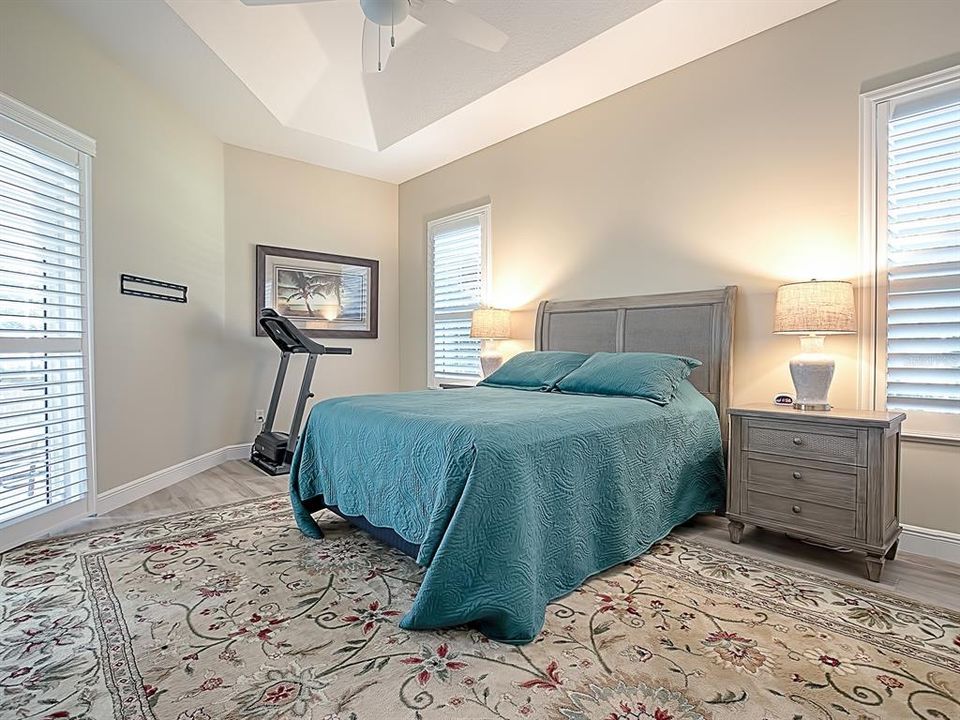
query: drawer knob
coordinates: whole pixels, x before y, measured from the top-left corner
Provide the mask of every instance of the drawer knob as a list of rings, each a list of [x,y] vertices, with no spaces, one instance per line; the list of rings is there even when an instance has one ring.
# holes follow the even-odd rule
[[[793,513],[798,514],[801,512],[801,507],[798,505],[793,505],[792,508]]]
[[[803,444],[803,440],[801,437],[797,436],[792,439],[792,441],[794,445],[798,446]]]
[[[794,471],[792,474],[793,479],[798,480],[802,479],[802,473],[798,471]]]

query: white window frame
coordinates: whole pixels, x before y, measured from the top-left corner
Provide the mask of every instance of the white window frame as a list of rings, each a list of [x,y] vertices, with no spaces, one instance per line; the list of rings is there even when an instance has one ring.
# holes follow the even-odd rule
[[[859,345],[859,382],[858,401],[861,408],[880,410],[886,409],[886,322],[887,308],[886,221],[879,211],[887,208],[887,183],[878,176],[886,166],[888,107],[886,103],[904,96],[938,92],[944,83],[960,81],[960,65],[868,92],[860,94],[860,130],[861,280],[858,293]],[[922,414],[907,415],[903,436],[905,440],[939,444],[960,445],[960,416],[955,419],[939,415],[933,425],[923,422]]]
[[[475,215],[480,215],[481,237],[481,305],[488,304],[492,286],[491,270],[492,266],[492,209],[490,202],[465,210],[435,218],[426,223],[426,255],[427,313],[426,317],[427,337],[427,365],[426,382],[428,388],[436,389],[445,381],[463,384],[464,380],[459,378],[436,377],[434,371],[434,326],[433,247],[434,228],[441,224],[455,221]]]
[[[7,95],[0,93],[0,123],[12,130],[18,124],[27,129],[24,138],[17,137],[18,141],[32,144],[26,137],[31,133],[46,137],[75,149],[79,154],[82,217],[80,227],[84,285],[81,353],[83,358],[85,392],[84,405],[85,417],[86,493],[83,498],[52,505],[0,524],[0,552],[16,546],[96,512],[97,478],[95,454],[96,443],[95,434],[93,330],[92,207],[92,159],[96,154],[96,144],[93,139],[75,130]],[[0,349],[12,351],[16,349],[13,342],[5,343],[0,338]],[[46,349],[56,351],[55,340],[46,344]]]

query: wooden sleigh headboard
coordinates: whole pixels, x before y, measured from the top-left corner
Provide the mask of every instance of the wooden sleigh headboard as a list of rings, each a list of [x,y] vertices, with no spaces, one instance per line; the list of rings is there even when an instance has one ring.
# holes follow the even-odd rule
[[[535,332],[535,349],[540,350],[567,350],[585,352],[662,352],[696,358],[704,363],[690,374],[689,381],[717,407],[725,450],[728,438],[727,410],[731,401],[733,337],[737,286],[728,286],[722,289],[585,300],[543,301],[538,308]]]

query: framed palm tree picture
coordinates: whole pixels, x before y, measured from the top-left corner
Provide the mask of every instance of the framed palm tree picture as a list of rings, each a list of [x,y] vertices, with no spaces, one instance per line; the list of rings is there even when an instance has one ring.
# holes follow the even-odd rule
[[[375,260],[273,246],[256,245],[257,316],[262,308],[270,308],[287,318],[309,336],[325,338],[376,338],[378,334],[378,276],[379,262]],[[255,322],[257,335],[265,335],[259,324]]]

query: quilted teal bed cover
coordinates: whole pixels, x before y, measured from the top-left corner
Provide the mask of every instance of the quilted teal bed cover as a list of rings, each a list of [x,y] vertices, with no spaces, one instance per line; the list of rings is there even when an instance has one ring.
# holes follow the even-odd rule
[[[677,525],[700,513],[718,509],[724,495],[724,467],[717,410],[687,380],[664,408],[638,398],[585,396],[487,387],[346,397],[324,400],[313,407],[294,456],[290,477],[290,495],[297,523],[307,537],[323,537],[303,502],[318,496],[347,515],[362,516],[375,526],[389,528],[420,548],[417,562],[426,568],[421,587],[400,627],[417,630],[471,624],[493,640],[516,644],[531,642],[542,628],[547,604],[574,590],[589,576],[638,556]]]

